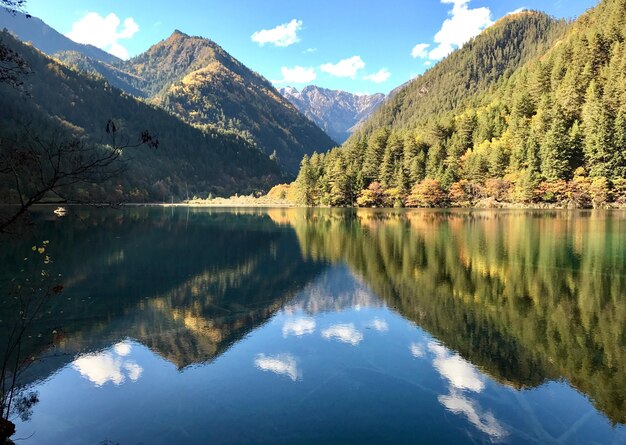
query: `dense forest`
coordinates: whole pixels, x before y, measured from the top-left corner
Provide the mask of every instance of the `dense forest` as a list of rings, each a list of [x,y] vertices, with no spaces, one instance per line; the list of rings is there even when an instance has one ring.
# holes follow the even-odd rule
[[[393,206],[425,207],[483,205],[496,206],[500,203],[547,204],[574,207],[599,207],[611,202],[626,204],[626,0],[605,0],[572,23],[556,21],[542,13],[529,11],[505,17],[396,94],[344,145],[327,153],[304,158],[297,180],[289,190],[289,199],[305,205],[358,206],[370,207]]]
[[[100,74],[114,86],[128,93],[141,98],[170,112],[190,124],[204,130],[225,130],[236,133],[258,147],[278,162],[287,171],[294,175],[303,156],[312,153],[314,149],[327,150],[337,144],[312,122],[301,114],[274,88],[270,82],[234,58],[216,43],[208,39],[191,36],[176,30],[170,37],[154,45],[143,53],[129,60],[109,63],[89,57],[75,51],[54,53],[54,57],[85,72]]]
[[[123,151],[121,158],[125,171],[107,182],[72,184],[67,191],[72,200],[109,201],[167,201],[200,195],[251,192],[268,188],[284,177],[278,164],[236,132],[214,128],[199,129],[189,125],[166,111],[137,99],[114,88],[100,77],[81,73],[56,61],[5,32],[0,35],[3,44],[17,53],[25,60],[29,71],[23,78],[24,84],[20,90],[6,84],[0,85],[0,136],[3,146],[2,163],[9,162],[9,155],[16,151],[24,151],[30,146],[37,150],[39,144],[76,141],[108,149],[110,142],[105,131],[109,120],[115,123],[119,139],[131,141],[147,130],[159,139],[159,147],[155,151],[144,147]],[[30,188],[28,182],[32,172],[24,172],[20,186],[16,185],[9,170],[0,175],[0,188],[3,202],[19,202],[18,187],[24,196]]]

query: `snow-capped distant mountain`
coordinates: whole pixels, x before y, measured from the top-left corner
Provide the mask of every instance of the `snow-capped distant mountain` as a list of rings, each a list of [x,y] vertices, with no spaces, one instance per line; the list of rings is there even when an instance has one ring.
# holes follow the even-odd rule
[[[386,96],[381,93],[369,95],[354,94],[342,91],[332,90],[310,85],[299,91],[293,87],[281,88],[280,93],[292,103],[296,108],[319,126],[332,138],[340,144],[347,140],[356,127],[371,115],[384,100]]]

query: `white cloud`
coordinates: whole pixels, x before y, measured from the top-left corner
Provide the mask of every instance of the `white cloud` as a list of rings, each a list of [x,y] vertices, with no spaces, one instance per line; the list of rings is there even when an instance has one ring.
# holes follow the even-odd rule
[[[338,77],[349,77],[353,79],[355,78],[358,71],[365,68],[365,64],[360,56],[354,56],[349,58],[342,60],[335,64],[328,63],[323,65],[320,67],[321,71],[325,72],[333,76]]]
[[[493,23],[490,9],[486,7],[482,7],[471,9],[468,6],[470,0],[440,0],[444,4],[453,4],[452,10],[449,13],[450,17],[444,21],[441,28],[435,36],[433,41],[439,45],[432,50],[427,54],[431,60],[440,60],[448,55],[455,49],[460,47]]]
[[[364,77],[364,80],[368,80],[373,82],[376,83],[382,83],[388,80],[391,75],[391,74],[386,68],[382,68],[382,69],[375,73],[368,75]]]
[[[379,332],[385,332],[389,330],[389,328],[388,324],[385,320],[378,318],[373,319],[368,325],[368,327],[375,330]]]
[[[125,359],[126,356],[130,354],[132,346],[127,342],[123,342],[117,344],[110,350],[99,353],[83,355],[77,359],[72,363],[72,367],[98,387],[110,382],[116,385],[121,385],[128,378],[134,382],[138,380],[143,372],[143,368],[132,360]]]
[[[90,44],[109,52],[114,55],[122,59],[128,59],[129,55],[127,49],[119,43],[119,40],[128,39],[132,38],[139,30],[139,26],[132,17],[126,18],[122,26],[120,18],[116,14],[112,13],[104,17],[94,12],[88,12],[85,16],[73,23],[71,31],[65,35],[76,42],[86,44]]]
[[[421,43],[416,45],[415,46],[412,50],[411,55],[414,58],[427,58],[428,56],[428,48],[432,45],[425,43]]]
[[[354,346],[358,345],[363,339],[363,334],[357,330],[355,328],[354,324],[338,324],[330,327],[322,331],[322,337],[328,340],[332,339],[336,339],[344,343],[348,343]]]
[[[311,334],[315,331],[316,323],[313,318],[304,317],[294,320],[290,320],[286,322],[283,326],[282,331],[284,337],[287,337],[288,335],[301,336]]]
[[[424,66],[429,67],[433,64],[432,63],[431,61],[425,61],[424,64]]]
[[[295,66],[294,68],[282,67],[281,71],[283,78],[279,80],[273,80],[272,82],[276,84],[290,84],[309,83],[313,81],[317,78],[317,74],[314,68],[310,67]]]
[[[298,372],[296,359],[291,354],[281,354],[273,356],[267,356],[264,354],[259,354],[256,358],[254,363],[257,368],[264,371],[272,372],[279,375],[286,375],[294,381],[297,380],[299,372]]]
[[[448,410],[456,414],[463,414],[468,420],[471,423],[481,431],[487,434],[493,439],[502,439],[508,435],[507,431],[503,428],[495,417],[490,411],[482,412],[479,405],[474,401],[452,391],[450,395],[438,397],[439,402]]]
[[[485,388],[485,384],[476,368],[457,354],[451,355],[446,348],[438,344],[432,342],[428,344],[428,348],[436,357],[433,361],[433,365],[442,376],[447,379],[454,388],[459,389],[465,389],[476,392],[480,392]]]
[[[305,54],[309,54],[314,53],[318,51],[318,48],[307,48],[301,53]]]
[[[270,29],[263,29],[252,34],[251,39],[252,41],[257,43],[261,46],[267,44],[271,44],[278,47],[286,47],[301,41],[297,34],[302,29],[303,21],[294,19],[288,23],[282,24]]]

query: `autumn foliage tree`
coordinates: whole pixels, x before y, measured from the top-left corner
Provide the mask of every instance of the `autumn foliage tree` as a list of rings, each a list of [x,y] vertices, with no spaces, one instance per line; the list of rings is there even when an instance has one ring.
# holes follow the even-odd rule
[[[386,202],[386,196],[385,191],[379,182],[375,181],[370,184],[367,189],[363,190],[357,199],[357,205],[360,207],[381,207],[385,206]]]
[[[438,180],[426,179],[414,186],[406,201],[406,205],[409,207],[445,207],[448,203],[448,197]]]

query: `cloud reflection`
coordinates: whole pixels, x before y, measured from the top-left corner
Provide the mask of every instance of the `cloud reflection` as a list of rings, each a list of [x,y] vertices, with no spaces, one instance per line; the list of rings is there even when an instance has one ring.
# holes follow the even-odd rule
[[[438,399],[443,406],[454,413],[464,415],[468,420],[471,423],[482,432],[487,434],[494,439],[501,439],[507,436],[507,432],[500,424],[493,414],[489,411],[483,412],[478,403],[459,394],[452,390],[451,395],[439,396]]]
[[[287,337],[288,335],[301,336],[311,334],[315,331],[316,325],[316,321],[312,318],[307,317],[303,317],[295,320],[290,320],[286,322],[283,326],[282,331],[284,337]]]
[[[446,348],[434,342],[429,342],[428,349],[436,356],[433,362],[434,366],[441,375],[447,379],[454,388],[461,389],[466,389],[475,392],[480,392],[485,388],[485,384],[481,376],[475,367],[457,354],[452,355]]]
[[[379,318],[375,318],[375,319],[371,321],[368,325],[368,327],[375,330],[379,332],[386,332],[390,329],[389,328],[387,321]]]
[[[455,414],[465,416],[469,422],[482,432],[490,436],[491,440],[500,440],[506,437],[508,433],[496,418],[491,411],[483,411],[479,403],[468,396],[466,392],[481,393],[485,388],[485,382],[477,368],[457,354],[453,354],[446,347],[431,341],[428,345],[428,350],[434,355],[433,366],[449,383],[449,395],[438,395],[438,400],[446,409]],[[414,356],[419,353],[424,354],[423,350],[414,342],[411,346],[411,351]]]
[[[411,343],[410,348],[411,354],[416,358],[422,358],[425,354],[424,348],[420,345],[416,343]]]
[[[263,354],[258,354],[254,363],[258,369],[275,373],[275,374],[288,376],[291,380],[296,381],[298,377],[299,372],[298,372],[296,359],[291,354],[281,354],[270,356]]]
[[[126,356],[130,354],[132,348],[129,342],[121,342],[117,344],[113,347],[113,348],[116,354],[120,356]]]
[[[358,345],[363,339],[363,334],[355,328],[354,324],[350,323],[351,324],[340,324],[334,325],[322,331],[322,337],[329,340],[332,339],[336,339],[344,343],[348,343],[354,346]]]
[[[127,378],[134,382],[138,380],[143,372],[143,368],[135,362],[124,358],[131,353],[132,345],[128,342],[121,342],[112,347],[111,349],[100,353],[84,355],[78,358],[72,363],[72,367],[80,373],[85,378],[89,380],[97,386],[102,386],[109,382],[120,386]]]

